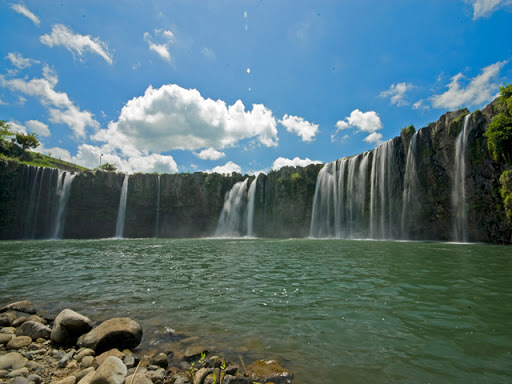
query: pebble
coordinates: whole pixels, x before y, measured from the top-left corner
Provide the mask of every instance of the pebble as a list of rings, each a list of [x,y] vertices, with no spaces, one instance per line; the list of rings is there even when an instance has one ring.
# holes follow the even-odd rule
[[[74,376],[69,376],[56,382],[53,384],[75,384],[76,382],[76,377]]]
[[[6,348],[7,350],[14,349],[19,349],[24,348],[28,346],[32,343],[32,339],[28,336],[16,336],[7,343]]]
[[[95,371],[96,370],[92,367],[88,367],[76,375],[76,381],[78,382],[81,380],[90,373],[94,373]]]
[[[11,352],[4,355],[0,356],[0,369],[5,370],[16,370],[22,368],[26,365],[27,361],[27,359],[17,352]]]
[[[10,334],[0,334],[0,345],[4,345],[8,343],[13,337],[14,339],[14,335]]]
[[[29,374],[29,370],[25,367],[19,369],[13,370],[9,373],[7,375],[8,378],[13,378],[19,376],[25,376]]]
[[[92,356],[87,356],[83,357],[80,364],[81,364],[82,368],[87,368],[92,367],[95,361],[95,358]]]

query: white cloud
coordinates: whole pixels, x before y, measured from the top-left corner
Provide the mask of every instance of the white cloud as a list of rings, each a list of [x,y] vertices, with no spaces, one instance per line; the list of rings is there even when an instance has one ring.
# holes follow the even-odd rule
[[[29,67],[34,63],[39,63],[39,61],[33,60],[28,58],[24,58],[19,52],[10,52],[6,57],[15,67],[21,70]]]
[[[216,60],[216,56],[213,50],[209,48],[205,47],[201,50],[201,54],[206,58],[209,60],[214,61]]]
[[[38,98],[41,103],[49,109],[50,119],[53,122],[67,124],[73,131],[77,137],[84,137],[86,127],[99,128],[99,123],[93,118],[93,114],[87,111],[82,111],[76,106],[73,103],[65,92],[59,92],[54,89],[58,82],[57,74],[46,65],[43,69],[43,78],[34,78],[28,81],[24,79],[18,78],[7,80],[0,74],[0,86],[8,88],[12,91],[16,91],[31,96]]]
[[[373,132],[364,139],[363,140],[369,143],[373,144],[377,144],[377,145],[382,143],[382,139],[383,135],[381,133]]]
[[[338,132],[346,129],[355,128],[359,132],[363,132],[371,134],[364,139],[362,139],[368,142],[376,142],[377,135],[373,134],[378,130],[382,128],[382,123],[377,113],[373,111],[363,112],[358,109],[352,111],[350,116],[345,118],[345,120],[339,121],[335,124],[337,128],[335,133],[331,137],[331,141],[334,141],[336,136]]]
[[[475,20],[482,17],[490,16],[491,14],[499,9],[511,4],[512,4],[512,0],[468,0],[473,6],[473,19]]]
[[[160,39],[160,43],[155,43],[152,35],[148,32],[144,32],[144,39],[148,44],[150,50],[156,53],[163,59],[166,61],[171,62],[170,45],[175,42],[175,35],[169,30],[165,30],[163,31],[158,29],[154,31],[155,37]]]
[[[7,103],[0,99],[0,105],[9,105]]]
[[[464,77],[461,72],[452,77],[451,81],[447,86],[449,90],[442,94],[432,96],[432,105],[436,108],[456,108],[460,106],[479,106],[490,101],[496,96],[499,86],[496,81],[500,71],[507,61],[501,61],[483,68],[480,74],[470,80],[466,87],[461,86],[460,82]]]
[[[408,84],[404,82],[402,83],[392,84],[389,89],[380,93],[380,96],[384,98],[390,98],[390,102],[395,105],[400,106],[408,105],[409,103],[405,98],[406,92],[415,87],[411,84]]]
[[[172,84],[155,89],[150,86],[143,95],[128,101],[121,111],[118,121],[110,123],[108,129],[100,131],[93,136],[94,140],[106,142],[113,148],[119,148],[127,157],[153,152],[159,153],[176,149],[193,150],[212,147],[220,149],[235,145],[239,140],[254,138],[267,147],[276,146],[278,141],[276,123],[271,110],[260,104],[254,104],[251,111],[245,111],[245,105],[239,100],[229,107],[223,100],[204,99],[196,89],[188,90]]]
[[[92,37],[89,35],[82,35],[73,33],[69,28],[61,24],[53,26],[52,31],[50,35],[46,34],[40,37],[40,42],[50,47],[58,46],[62,46],[69,50],[74,55],[82,56],[87,51],[94,53],[102,57],[107,63],[113,64],[112,55],[109,53],[107,44],[96,37]]]
[[[35,120],[30,120],[25,122],[25,124],[31,131],[39,136],[45,137],[50,136],[50,131],[47,125],[39,121]]]
[[[416,110],[418,109],[422,109],[425,110],[430,108],[430,106],[424,103],[426,102],[422,99],[421,99],[414,103],[412,108]]]
[[[23,134],[27,133],[26,128],[22,125],[15,121],[9,121],[8,124],[10,128],[11,131],[15,133],[23,133]]]
[[[43,143],[39,143],[41,144],[35,149],[33,150],[36,152],[45,154],[50,155],[55,158],[70,162],[72,162],[72,158],[69,151],[65,149],[58,147],[46,148]]]
[[[226,156],[224,152],[222,152],[218,151],[211,147],[203,150],[199,153],[194,153],[197,157],[203,160],[217,160]]]
[[[233,172],[240,173],[241,173],[241,167],[231,161],[230,161],[225,164],[225,165],[221,166],[217,166],[204,172],[209,173],[230,174]]]
[[[40,21],[38,17],[27,8],[24,6],[20,4],[13,4],[12,3],[11,8],[18,13],[23,15],[30,19],[36,26],[40,26]]]
[[[281,157],[278,157],[274,162],[271,168],[275,171],[287,166],[294,167],[305,167],[311,164],[320,164],[323,162],[319,161],[315,161],[308,159],[310,158],[301,159],[297,157],[293,159],[289,159]]]
[[[298,136],[302,137],[302,141],[309,142],[313,141],[315,136],[318,132],[318,124],[314,124],[309,122],[305,120],[301,117],[293,116],[285,114],[282,120],[279,120],[279,123],[285,127],[288,132],[292,132],[297,134]]]

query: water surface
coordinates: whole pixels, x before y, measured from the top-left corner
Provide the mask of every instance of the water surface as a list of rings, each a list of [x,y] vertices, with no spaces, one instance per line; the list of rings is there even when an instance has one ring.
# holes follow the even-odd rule
[[[245,361],[258,358],[277,358],[296,375],[295,383],[495,383],[512,381],[512,252],[510,247],[498,246],[408,242],[322,240],[213,239],[189,240],[152,239],[130,240],[110,240],[2,242],[0,250],[0,304],[26,298],[49,311],[70,307],[98,321],[115,316],[131,316],[142,323],[145,331],[143,345],[153,346],[166,340],[162,335],[166,327],[198,335],[235,361],[241,354]]]

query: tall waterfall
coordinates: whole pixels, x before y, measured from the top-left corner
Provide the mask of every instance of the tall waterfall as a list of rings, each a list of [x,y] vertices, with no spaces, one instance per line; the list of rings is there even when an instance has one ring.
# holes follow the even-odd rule
[[[245,179],[244,181],[238,182],[234,185],[225,198],[224,205],[220,216],[218,222],[215,236],[220,237],[238,237],[246,235],[247,231],[247,210],[245,209],[248,198],[248,194],[247,187],[249,179]]]
[[[35,167],[29,166],[27,170],[27,174],[30,174],[32,170],[35,170],[35,176],[31,178],[32,184],[30,190],[29,204],[25,218],[25,222],[24,235],[25,238],[32,238],[34,228],[35,224],[34,217],[36,213],[35,209],[36,203],[36,189],[38,182],[38,177],[41,172],[41,167]],[[38,184],[41,185],[41,179]]]
[[[71,190],[71,186],[72,182],[76,175],[73,173],[59,171],[57,181],[56,194],[58,198],[58,206],[57,213],[55,218],[53,236],[54,239],[59,239],[62,237],[63,227],[63,219],[65,211]]]
[[[466,202],[466,184],[465,180],[466,176],[466,157],[468,136],[470,129],[471,114],[467,114],[464,119],[464,125],[456,140],[455,153],[455,168],[454,181],[452,191],[452,206],[454,214],[453,227],[455,241],[464,242],[468,241],[467,205]]]
[[[414,218],[414,212],[413,203],[415,198],[417,198],[418,179],[416,159],[417,153],[417,138],[421,131],[416,131],[412,137],[409,145],[406,162],[406,168],[404,180],[404,185],[402,197],[401,233],[401,237],[405,239],[409,239],[409,234],[408,225],[410,220]]]
[[[128,186],[128,181],[129,177],[126,173],[123,183],[120,197],[118,213],[117,221],[116,226],[116,233],[115,238],[122,238],[124,231],[124,226],[126,207],[127,196]]]
[[[159,232],[159,225],[160,205],[160,175],[158,175],[157,178],[157,191],[156,210],[155,230],[155,238],[158,238]]]
[[[251,184],[248,192],[247,219],[247,236],[251,237],[254,236],[253,226],[254,222],[254,215],[255,207],[256,193],[257,179],[257,175]]]
[[[350,158],[344,158],[327,164],[320,170],[317,180],[313,204],[313,208],[310,232],[310,237],[331,238],[362,238],[367,236],[367,224],[365,212],[366,204],[366,186],[370,151]]]

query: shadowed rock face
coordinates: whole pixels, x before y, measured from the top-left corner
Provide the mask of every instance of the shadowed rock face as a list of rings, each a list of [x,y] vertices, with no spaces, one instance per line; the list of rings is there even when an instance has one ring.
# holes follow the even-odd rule
[[[237,174],[225,175],[200,173],[188,174],[136,174],[129,177],[124,236],[147,238],[155,237],[178,238],[214,236],[217,225],[227,194],[236,183],[248,178],[247,189],[255,181],[257,186],[254,196],[253,232],[254,236],[284,238],[309,236],[317,178],[323,165],[311,165],[307,167],[286,167],[258,177]],[[403,194],[407,160],[413,132],[405,133],[389,142],[389,175],[385,177],[388,211],[382,213],[381,203],[371,204],[372,167],[382,158],[382,149],[376,149],[367,154],[368,163],[365,190],[363,194],[364,209],[358,218],[366,237],[383,232],[372,216],[381,215],[387,226],[387,236],[398,239],[435,240],[453,240],[454,213],[452,203],[452,190],[455,178],[455,146],[457,137],[462,129],[467,109],[446,113],[437,121],[418,131],[415,136],[415,192],[406,205]],[[468,241],[507,243],[512,241],[512,227],[506,218],[499,190],[499,177],[506,167],[490,159],[484,134],[494,114],[494,101],[481,111],[474,112],[470,118],[465,175]],[[0,159],[0,239],[47,238],[51,236],[59,201],[56,195],[57,171],[53,169],[39,169]],[[62,217],[63,238],[102,238],[114,236],[124,175],[97,171],[81,172],[73,179],[68,202]],[[407,211],[403,221],[404,205]]]

